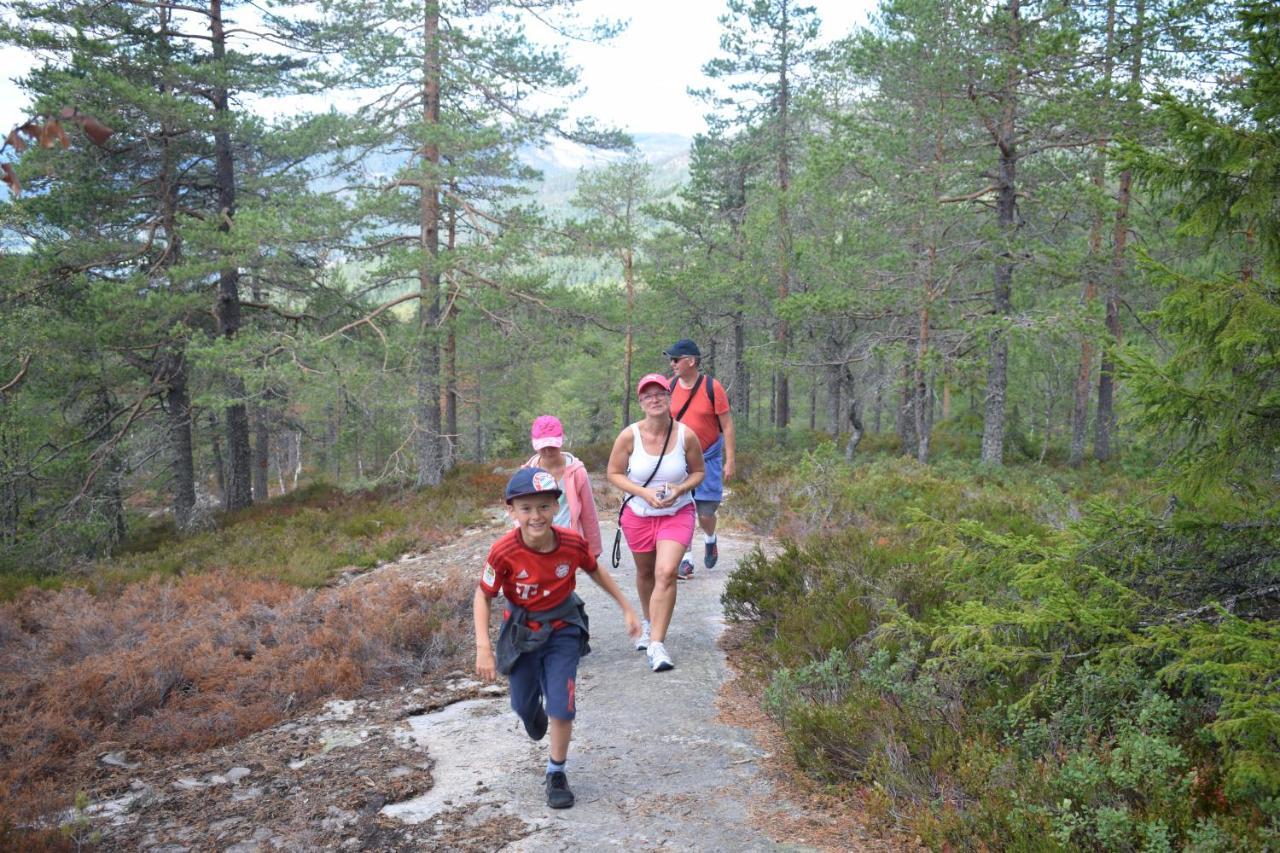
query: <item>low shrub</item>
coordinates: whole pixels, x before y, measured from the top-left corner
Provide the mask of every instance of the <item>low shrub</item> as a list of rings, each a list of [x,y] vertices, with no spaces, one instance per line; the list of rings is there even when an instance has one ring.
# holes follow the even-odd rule
[[[756,464],[761,481],[738,485],[734,504],[770,529],[791,535],[773,559],[758,553],[741,563],[725,587],[727,618],[750,621],[765,644],[766,708],[781,724],[799,765],[827,784],[869,786],[885,812],[902,815],[929,846],[1039,850],[1261,849],[1280,845],[1280,628],[1276,620],[1274,588],[1280,578],[1277,526],[1238,499],[1220,495],[1191,511],[1169,503],[1127,476],[1044,468],[991,470],[953,460],[926,467],[904,459],[866,459],[848,466],[830,445]]]
[[[105,740],[154,753],[203,748],[225,743],[274,724],[323,697],[348,696],[460,665],[469,646],[470,589],[425,589],[407,580],[381,581],[311,592],[273,581],[249,580],[226,571],[169,580],[153,578],[129,587],[116,597],[96,597],[77,587],[54,592],[28,591],[0,608],[0,811],[21,816],[56,805],[66,796],[63,775],[81,751]]]

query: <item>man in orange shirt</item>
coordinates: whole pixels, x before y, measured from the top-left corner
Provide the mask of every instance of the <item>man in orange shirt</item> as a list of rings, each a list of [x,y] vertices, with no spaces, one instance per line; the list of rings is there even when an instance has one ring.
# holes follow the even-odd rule
[[[723,484],[733,477],[736,446],[734,425],[727,394],[719,381],[700,372],[701,354],[696,342],[686,338],[678,341],[666,350],[674,376],[670,384],[672,416],[695,431],[703,450],[707,476],[694,492],[699,524],[705,535],[704,566],[713,568],[718,560],[716,529],[718,507],[723,497]],[[692,576],[694,571],[693,556],[691,546],[677,569],[677,578],[683,580]]]

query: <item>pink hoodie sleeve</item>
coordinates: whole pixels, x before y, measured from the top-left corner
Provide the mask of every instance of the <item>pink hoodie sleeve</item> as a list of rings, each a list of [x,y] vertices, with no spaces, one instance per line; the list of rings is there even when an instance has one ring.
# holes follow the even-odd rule
[[[578,465],[574,469],[575,486],[579,507],[579,515],[578,520],[592,555],[599,557],[602,552],[602,545],[599,524],[599,520],[589,476],[584,466]]]

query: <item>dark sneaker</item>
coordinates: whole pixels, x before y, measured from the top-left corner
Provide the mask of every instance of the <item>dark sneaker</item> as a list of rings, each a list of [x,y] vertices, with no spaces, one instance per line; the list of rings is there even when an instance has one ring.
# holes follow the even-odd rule
[[[694,573],[694,565],[689,560],[685,559],[679,565],[677,571],[677,580],[686,580],[692,578]]]
[[[714,567],[718,560],[718,542],[713,542],[705,544],[704,564],[706,568],[710,569]]]
[[[532,721],[525,721],[524,724],[527,734],[535,741],[540,741],[546,734],[548,727],[548,718],[543,707],[540,705],[535,716]]]
[[[554,771],[546,775],[546,793],[548,806],[554,809],[570,808],[574,805],[575,797],[568,785],[566,772],[561,771]]]

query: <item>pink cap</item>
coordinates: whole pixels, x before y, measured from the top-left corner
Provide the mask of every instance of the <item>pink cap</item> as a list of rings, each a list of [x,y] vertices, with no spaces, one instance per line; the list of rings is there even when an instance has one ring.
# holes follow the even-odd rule
[[[537,451],[545,447],[560,447],[563,443],[563,427],[561,422],[558,418],[548,415],[536,417],[532,425],[531,432],[532,447]]]
[[[663,391],[669,393],[670,389],[670,380],[664,375],[657,373],[650,373],[643,376],[639,381],[636,392],[638,397],[646,386],[655,384],[660,385]]]

